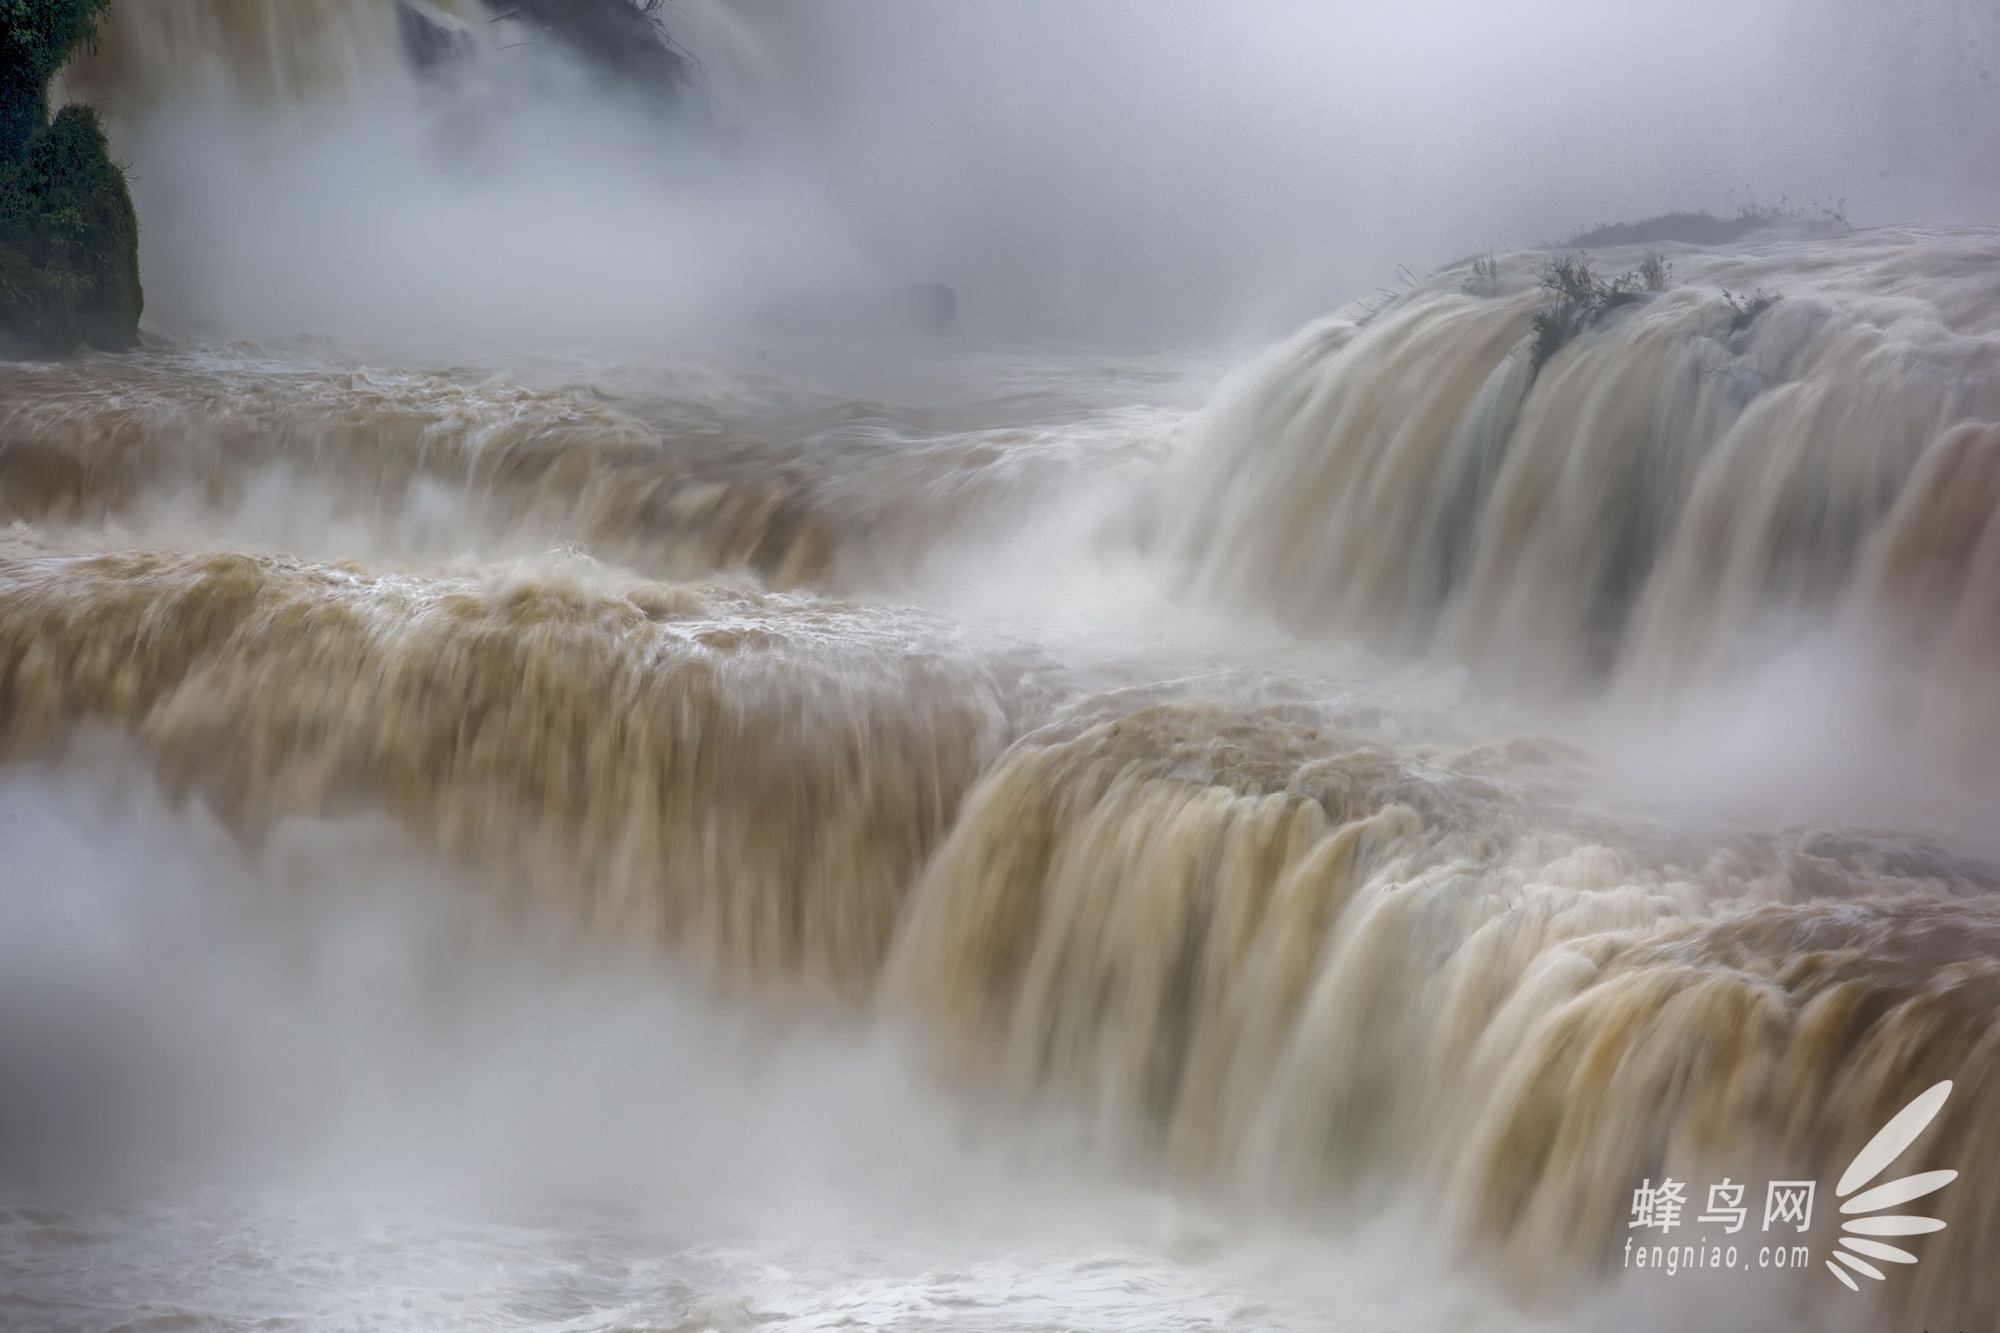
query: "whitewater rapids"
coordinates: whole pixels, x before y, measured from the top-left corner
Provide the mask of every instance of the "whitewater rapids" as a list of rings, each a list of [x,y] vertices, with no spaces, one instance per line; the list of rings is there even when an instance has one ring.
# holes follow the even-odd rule
[[[632,131],[533,30],[469,0],[420,6],[465,58],[454,100],[410,74],[395,8],[351,0],[159,0],[119,6],[101,48],[64,78],[157,153],[156,292],[264,324],[271,271],[332,333],[234,342],[193,320],[126,356],[0,366],[0,1324],[25,1330],[415,1329],[1999,1327],[2000,1159],[2000,748],[2000,232],[1774,225],[1726,246],[1594,252],[1599,278],[1650,271],[1599,308],[1549,323],[1544,252],[1475,256],[1317,321],[1260,355],[950,339],[798,343],[709,309],[649,342],[601,319],[599,290],[632,281],[637,329],[716,295],[667,262],[684,250],[718,274],[743,257],[676,211],[700,182],[611,179],[580,143]],[[1955,1090],[1920,1153],[1959,1173],[1917,1262],[1857,1298],[1822,1271],[1646,1283],[1619,1264],[1640,1181],[1833,1178],[1894,1112],[1942,1079]],[[476,156],[478,123],[557,149],[524,189],[434,193],[415,129]],[[682,8],[716,100],[758,63],[720,5]],[[373,191],[337,198],[301,124],[348,114]],[[496,215],[561,196],[544,275],[521,263]],[[429,306],[452,306],[434,356],[340,336],[353,316],[424,343]],[[625,208],[683,236],[595,231]],[[343,230],[373,225],[395,246],[344,248]],[[453,273],[405,301],[398,274]]]
[[[1968,231],[1779,236],[1723,254],[1673,248],[1673,281],[1532,364],[1537,255],[1464,266],[1323,323],[1227,378],[1210,361],[952,345],[903,349],[914,370],[857,398],[822,364],[381,368],[313,349],[159,347],[127,358],[0,366],[0,738],[7,750],[8,1058],[43,1090],[9,1094],[4,1307],[11,1327],[239,1328],[259,1322],[560,1328],[914,1325],[1213,1327],[1590,1317],[1637,1298],[1612,1265],[1641,1178],[1829,1174],[1913,1094],[1946,1077],[1957,1089],[1927,1151],[1975,1181],[2000,1161],[2000,920],[1980,757],[1991,754],[2000,237]],[[1884,778],[1909,762],[1947,794],[1901,831],[1864,768],[1838,802],[1808,793],[1775,814],[1645,779],[1650,757],[1729,765],[1729,744],[1661,740],[1713,688],[1770,663],[1847,682],[1798,727],[1867,739]],[[1988,1191],[1949,1191],[1922,1263],[1880,1296],[1876,1314],[1989,1327],[2000,1296],[1980,1259],[2000,1233]],[[1712,1310],[1758,1328],[1854,1318],[1820,1273]],[[925,1232],[990,1207],[964,1244]],[[496,1264],[517,1294],[474,1295]]]

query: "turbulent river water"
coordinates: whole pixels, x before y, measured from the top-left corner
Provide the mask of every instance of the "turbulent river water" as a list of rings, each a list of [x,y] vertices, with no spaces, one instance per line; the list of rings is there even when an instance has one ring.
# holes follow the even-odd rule
[[[2000,1141],[2000,851],[1991,833],[2000,727],[2000,231],[1772,228],[1720,249],[1664,245],[1671,271],[1538,348],[1544,254],[1483,256],[1326,319],[1257,357],[958,338],[385,358],[336,341],[155,336],[136,354],[0,366],[0,1094],[0,1323],[26,1330],[414,1329],[1996,1327]],[[1634,1188],[1663,1178],[1823,1181],[1809,1268],[1642,1275],[1625,1254]],[[1923,1205],[1948,1225],[1859,1297],[1831,1275],[1835,1177],[1897,1110],[1943,1079],[1954,1091],[1911,1165],[1961,1173]],[[1639,250],[1594,256],[1606,276],[1643,262]]]

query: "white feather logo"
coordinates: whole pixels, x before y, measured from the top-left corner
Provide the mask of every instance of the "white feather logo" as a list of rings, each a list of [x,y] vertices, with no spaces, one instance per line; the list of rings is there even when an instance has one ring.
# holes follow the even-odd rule
[[[1946,1079],[1925,1091],[1895,1116],[1867,1143],[1842,1175],[1834,1193],[1843,1200],[1839,1212],[1852,1218],[1842,1224],[1843,1235],[1827,1266],[1837,1279],[1857,1293],[1860,1289],[1849,1270],[1880,1282],[1886,1274],[1870,1260],[1901,1264],[1916,1264],[1917,1256],[1873,1237],[1920,1235],[1945,1229],[1946,1223],[1939,1219],[1882,1212],[1935,1192],[1956,1179],[1957,1170],[1930,1171],[1889,1181],[1849,1198],[1851,1194],[1868,1186],[1928,1128],[1952,1091],[1952,1082]]]

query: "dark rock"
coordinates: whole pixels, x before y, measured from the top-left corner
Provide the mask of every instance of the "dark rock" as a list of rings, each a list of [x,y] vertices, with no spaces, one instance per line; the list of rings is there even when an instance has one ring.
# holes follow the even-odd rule
[[[668,101],[677,100],[693,71],[693,61],[672,42],[651,15],[651,8],[637,0],[485,0],[498,17],[516,20],[548,34],[591,64],[631,86]]]
[[[110,351],[134,346],[144,299],[139,277],[137,220],[123,174],[112,160],[95,110],[72,104],[30,142],[24,160],[0,169],[0,337],[28,350],[63,352],[83,343]]]
[[[471,57],[476,49],[475,34],[465,22],[436,8],[425,0],[394,0],[399,35],[406,58],[419,71],[430,71],[450,66]]]
[[[94,48],[97,22],[108,7],[110,0],[0,0],[0,165],[16,162],[26,153],[29,141],[49,124],[48,89],[51,80],[78,47]]]
[[[1746,211],[1735,217],[1723,218],[1705,212],[1665,214],[1633,223],[1602,225],[1575,235],[1565,244],[1585,249],[1668,242],[1707,246],[1726,244],[1770,225],[1775,219],[1774,214]]]
[[[135,344],[143,297],[139,279],[137,222],[123,173],[112,160],[100,120],[91,108],[68,105],[51,123],[48,118],[48,83],[77,49],[95,45],[97,24],[110,0],[0,0],[0,345],[12,350],[61,353],[82,343],[113,350]]]

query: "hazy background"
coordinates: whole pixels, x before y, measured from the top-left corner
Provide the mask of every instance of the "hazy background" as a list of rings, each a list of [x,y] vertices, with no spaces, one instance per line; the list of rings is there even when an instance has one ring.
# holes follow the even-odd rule
[[[1993,217],[2000,200],[2000,91],[1987,73],[2000,37],[2000,6],[1947,0],[1718,0],[1612,5],[1593,0],[1424,0],[1393,4],[1266,0],[1235,4],[1127,2],[922,6],[868,0],[843,6],[769,6],[811,31],[797,39],[817,72],[800,101],[834,108],[799,117],[834,196],[883,261],[952,275],[998,320],[1124,329],[1201,328],[1223,313],[1288,321],[1392,279],[1399,263],[1421,270],[1481,248],[1559,239],[1582,226],[1687,208],[1841,200],[1854,224]]]
[[[591,78],[442,96],[382,85],[309,113],[225,105],[213,92],[124,124],[119,141],[135,168],[154,321],[205,321],[223,331],[406,332],[626,339],[669,328],[710,330],[778,291],[938,278],[955,285],[973,330],[1163,341],[1271,334],[1332,305],[1476,250],[1558,240],[1580,227],[1684,208],[1836,204],[1858,225],[2000,216],[2000,6],[1989,0],[1706,0],[1608,5],[1596,0],[1231,0],[1009,0],[1009,4],[683,0],[666,18],[702,59],[715,129],[681,136],[602,101]]]

